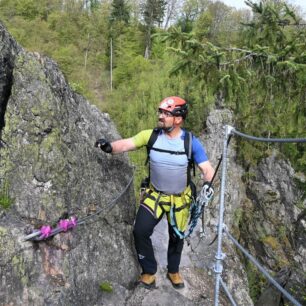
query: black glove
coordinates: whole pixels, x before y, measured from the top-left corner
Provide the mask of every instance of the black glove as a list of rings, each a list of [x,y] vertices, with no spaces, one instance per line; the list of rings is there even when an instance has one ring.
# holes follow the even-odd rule
[[[111,153],[112,151],[112,147],[110,142],[104,139],[100,139],[95,142],[95,147],[100,147],[102,151],[106,152],[107,153]]]

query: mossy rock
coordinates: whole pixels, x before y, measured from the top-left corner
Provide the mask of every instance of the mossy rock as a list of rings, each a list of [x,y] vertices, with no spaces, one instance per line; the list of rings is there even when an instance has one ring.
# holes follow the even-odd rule
[[[100,287],[100,290],[104,292],[109,292],[109,293],[113,292],[113,288],[111,284],[112,283],[106,282],[102,282],[99,287]]]

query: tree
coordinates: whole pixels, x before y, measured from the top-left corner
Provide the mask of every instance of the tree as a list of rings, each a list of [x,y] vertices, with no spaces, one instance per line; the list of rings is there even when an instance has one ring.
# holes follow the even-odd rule
[[[164,16],[166,3],[165,0],[146,0],[146,1],[143,6],[142,11],[143,17],[145,24],[145,57],[147,60],[150,56],[151,50],[151,37],[154,25],[157,23],[160,27],[162,23]]]
[[[92,11],[99,7],[100,3],[100,1],[98,0],[84,0],[84,8],[90,11]]]
[[[186,90],[195,92],[196,86],[204,93],[203,100],[208,100],[210,92],[215,95],[222,93],[225,100],[226,106],[234,110],[237,115],[237,128],[240,123],[244,131],[250,134],[274,137],[303,137],[306,109],[305,97],[306,87],[305,77],[306,73],[306,34],[304,29],[298,27],[299,19],[291,9],[283,2],[265,1],[258,4],[250,3],[254,16],[252,20],[244,23],[244,29],[237,27],[239,39],[233,40],[223,36],[227,32],[225,27],[231,25],[226,19],[231,19],[233,12],[217,2],[213,4],[197,19],[192,31],[187,35],[175,28],[171,28],[161,36],[177,59],[171,73],[177,75],[183,75],[186,79]],[[287,155],[293,157],[292,161],[305,168],[306,162],[305,146],[289,147],[284,145],[282,149]],[[255,144],[253,152],[257,152],[256,159],[245,143],[241,143],[241,152],[245,160],[256,160],[266,149],[264,144]],[[233,47],[232,42],[238,43]]]
[[[191,32],[193,29],[194,24],[198,18],[202,13],[206,11],[208,6],[211,2],[210,0],[188,0],[184,2],[181,13],[180,12],[179,17],[175,25],[176,27],[180,27],[183,32]]]
[[[175,20],[175,16],[177,12],[178,0],[168,0],[167,3],[165,12],[165,16],[164,29],[167,29],[170,23],[174,18]]]
[[[115,22],[122,22],[125,24],[129,24],[130,14],[125,0],[113,0],[111,6],[111,13],[110,20],[111,24]]]

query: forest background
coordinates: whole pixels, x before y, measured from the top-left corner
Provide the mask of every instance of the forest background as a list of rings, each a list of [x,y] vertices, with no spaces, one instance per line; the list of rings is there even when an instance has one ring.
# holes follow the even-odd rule
[[[306,24],[299,10],[280,0],[246,1],[250,10],[237,10],[218,1],[204,0],[26,0],[0,0],[0,19],[19,43],[25,48],[53,58],[59,65],[73,89],[87,98],[101,110],[109,113],[123,137],[130,137],[143,129],[155,127],[157,121],[156,108],[161,99],[172,94],[182,96],[191,104],[186,126],[197,135],[205,131],[205,119],[212,108],[229,108],[235,113],[235,127],[244,133],[264,137],[306,138]],[[297,171],[306,173],[306,153],[305,144],[272,144],[242,141],[238,143],[239,159],[246,169],[257,162],[262,157],[268,155],[274,145],[289,159]],[[146,171],[144,164],[146,157],[145,150],[131,153],[131,158],[137,169],[136,187]]]

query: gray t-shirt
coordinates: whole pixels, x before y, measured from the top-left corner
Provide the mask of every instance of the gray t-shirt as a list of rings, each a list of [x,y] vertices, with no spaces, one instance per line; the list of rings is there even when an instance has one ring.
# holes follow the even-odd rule
[[[176,138],[170,139],[163,132],[157,139],[154,144],[152,149],[150,151],[150,177],[153,187],[162,192],[166,194],[177,194],[182,193],[185,189],[187,185],[187,177],[188,159],[186,154],[182,154],[178,155],[164,152],[160,152],[153,150],[156,148],[177,152],[184,152],[184,141],[181,135]]]

